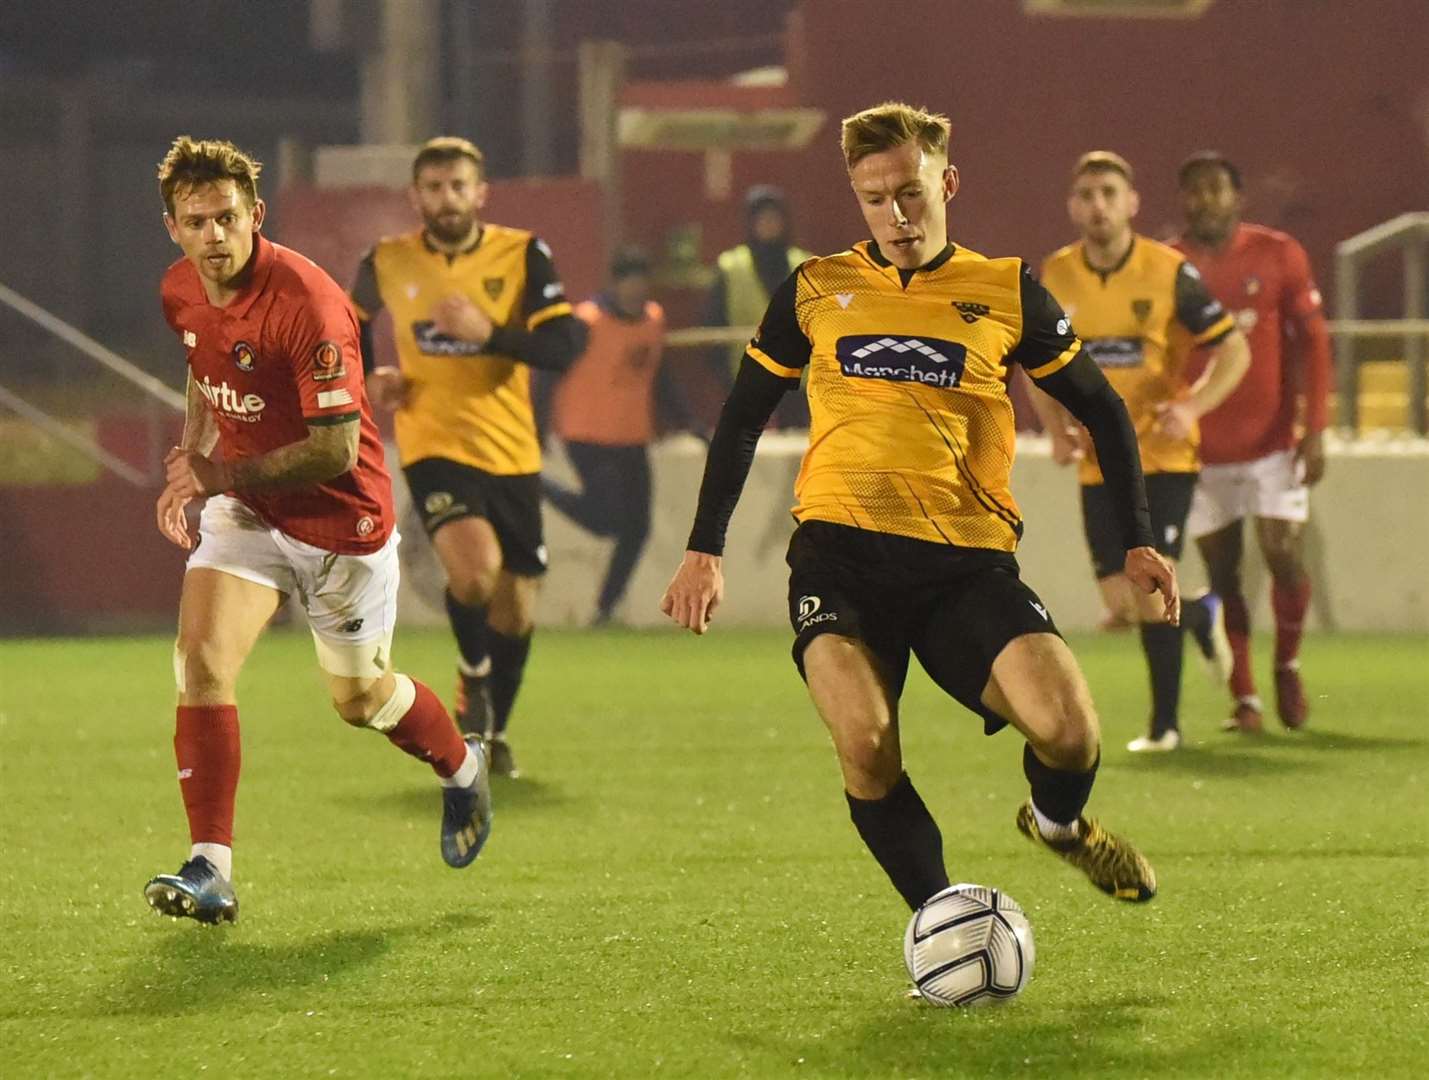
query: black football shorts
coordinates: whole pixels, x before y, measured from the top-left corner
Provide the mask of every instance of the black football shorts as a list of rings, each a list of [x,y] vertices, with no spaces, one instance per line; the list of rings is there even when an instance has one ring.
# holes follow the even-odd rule
[[[833,633],[859,640],[878,658],[895,696],[901,695],[911,653],[938,686],[983,719],[987,735],[1001,729],[1008,721],[981,704],[994,660],[1012,639],[1030,633],[1060,633],[1038,595],[1020,580],[1017,562],[1011,553],[953,546],[816,521],[799,525],[788,550],[790,619],[795,633],[793,657],[802,677],[804,651],[819,634]]]
[[[543,535],[540,474],[500,476],[448,459],[430,458],[419,460],[404,468],[413,505],[430,537],[448,523],[468,517],[480,517],[490,522],[501,546],[504,569],[521,576],[541,576],[547,571],[547,555]]]
[[[1144,476],[1156,551],[1174,561],[1178,560],[1183,548],[1186,523],[1198,474],[1194,472],[1179,473],[1155,473]],[[1096,579],[1100,580],[1124,572],[1125,551],[1118,519],[1104,485],[1082,485],[1081,495],[1084,529]]]

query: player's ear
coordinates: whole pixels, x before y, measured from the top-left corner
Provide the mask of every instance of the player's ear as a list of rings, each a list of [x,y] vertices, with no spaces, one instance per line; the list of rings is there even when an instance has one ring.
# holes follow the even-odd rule
[[[177,224],[172,214],[166,211],[163,215],[163,219],[167,232],[171,239],[176,245],[180,243],[178,232]]]
[[[479,211],[483,209],[486,203],[489,193],[489,184],[484,180],[480,180],[476,185],[473,192],[473,209]]]
[[[1128,210],[1128,219],[1133,218],[1138,214],[1140,206],[1139,192],[1132,187],[1128,192],[1127,206]]]
[[[956,165],[948,164],[943,171],[944,202],[950,201],[957,193],[960,182],[960,176]]]
[[[255,200],[252,210],[252,214],[254,225],[254,232],[258,231],[261,227],[266,215],[266,203],[260,198]]]

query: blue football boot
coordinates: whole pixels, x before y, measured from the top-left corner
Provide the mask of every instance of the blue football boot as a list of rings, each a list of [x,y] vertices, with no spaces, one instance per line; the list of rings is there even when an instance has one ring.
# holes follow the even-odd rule
[[[478,758],[478,772],[468,787],[443,787],[443,815],[441,837],[441,850],[444,861],[453,868],[462,868],[474,861],[488,838],[491,829],[492,805],[488,760],[479,735],[467,735],[464,742]]]
[[[176,875],[157,875],[146,884],[144,891],[145,899],[157,912],[176,918],[192,918],[207,924],[236,921],[238,916],[238,901],[232,886],[209,860],[200,855],[185,862]]]

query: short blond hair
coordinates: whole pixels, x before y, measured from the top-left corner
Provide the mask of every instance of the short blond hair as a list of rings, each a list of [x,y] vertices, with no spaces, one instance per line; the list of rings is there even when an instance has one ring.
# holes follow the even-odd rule
[[[1126,159],[1113,151],[1105,150],[1093,150],[1080,156],[1074,166],[1071,177],[1074,182],[1085,174],[1111,172],[1120,174],[1126,181],[1128,185],[1134,185],[1134,173],[1132,167]]]
[[[841,123],[841,144],[847,167],[851,169],[861,160],[869,155],[892,149],[916,140],[925,152],[947,155],[952,124],[946,116],[900,102],[888,101],[846,117]]]
[[[202,185],[230,179],[246,198],[250,207],[256,203],[258,196],[258,178],[262,169],[262,163],[227,140],[197,140],[185,134],[175,139],[165,157],[159,164],[157,174],[162,199],[168,212],[173,214],[175,197]]]

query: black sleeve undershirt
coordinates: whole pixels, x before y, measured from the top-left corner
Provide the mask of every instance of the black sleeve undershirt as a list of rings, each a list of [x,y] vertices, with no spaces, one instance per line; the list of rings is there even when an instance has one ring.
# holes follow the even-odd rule
[[[696,516],[687,546],[688,550],[717,555],[723,554],[727,527],[750,470],[759,438],[784,393],[799,386],[799,380],[775,375],[746,354],[742,361],[731,392],[724,405],[710,443],[698,500]]]
[[[1088,352],[1084,348],[1059,371],[1036,381],[1036,385],[1060,403],[1090,434],[1111,502],[1116,509],[1124,547],[1128,550],[1137,547],[1155,546],[1136,435],[1125,405]]]
[[[566,314],[553,317],[543,322],[534,331],[511,325],[494,327],[490,337],[482,349],[482,353],[495,353],[511,357],[536,368],[563,373],[584,350],[588,337],[588,328],[584,321],[573,315]]]

